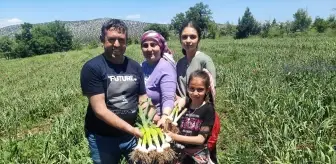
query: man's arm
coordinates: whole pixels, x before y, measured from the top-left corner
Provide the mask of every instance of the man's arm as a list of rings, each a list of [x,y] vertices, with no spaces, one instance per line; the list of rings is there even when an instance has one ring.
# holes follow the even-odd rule
[[[106,107],[104,94],[98,94],[96,95],[88,96],[90,103],[94,112],[96,116],[107,124],[111,126],[119,129],[137,137],[142,137],[142,135],[139,129],[135,128],[122,119],[120,118]]]

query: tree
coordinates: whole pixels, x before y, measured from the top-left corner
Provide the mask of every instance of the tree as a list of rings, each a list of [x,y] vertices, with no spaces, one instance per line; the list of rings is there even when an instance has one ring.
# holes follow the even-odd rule
[[[320,33],[323,33],[328,27],[328,22],[323,19],[324,18],[317,17],[316,18],[313,24],[313,27],[317,29],[316,30]]]
[[[251,10],[247,7],[242,18],[240,19],[239,17],[238,22],[237,30],[235,38],[239,39],[240,38],[246,38],[252,34],[254,34],[254,35],[259,33],[261,29],[261,27],[260,27],[250,11]]]
[[[262,31],[261,36],[264,37],[268,37],[269,32],[272,26],[270,22],[271,21],[266,21],[262,26]],[[272,23],[273,25],[273,22]]]
[[[65,26],[65,24],[60,21],[56,21],[49,24],[47,24],[47,27],[50,31],[51,35],[50,37],[54,38],[58,45],[55,51],[59,52],[66,51],[70,50],[72,47],[72,39],[73,37],[70,31]]]
[[[209,29],[208,28],[210,24],[214,22],[212,16],[212,12],[209,7],[209,6],[205,4],[202,2],[195,4],[194,6],[189,8],[185,13],[178,13],[171,21],[171,27],[177,34],[181,28],[182,23],[187,20],[196,22],[201,29],[203,39],[207,34]]]
[[[219,37],[219,33],[217,24],[214,22],[210,22],[212,23],[209,23],[208,29],[208,33],[206,37],[211,39],[215,39]]]
[[[3,36],[5,37],[1,37],[0,40],[0,57],[1,55],[3,56],[7,58],[7,59],[11,58],[13,51],[13,49],[15,42],[7,36]]]
[[[291,33],[292,27],[292,22],[288,21],[284,22],[281,22],[279,26],[280,32],[281,35],[285,35],[283,34],[289,35],[290,31]]]
[[[220,35],[223,36],[234,36],[237,31],[236,31],[237,29],[235,25],[229,23],[229,22],[225,22],[227,23],[222,27],[220,29]]]
[[[36,25],[31,31],[33,37],[31,41],[32,49],[35,55],[39,55],[49,53],[54,52],[57,50],[58,46],[56,41],[52,36],[54,35],[48,27],[49,26],[43,25]]]
[[[203,37],[207,34],[208,30],[208,26],[212,21],[213,23],[212,16],[212,12],[209,8],[209,6],[204,4],[201,2],[196,4],[194,5],[196,6],[190,7],[188,11],[186,11],[186,17],[188,20],[192,20],[196,22],[200,28],[202,32]]]
[[[155,24],[150,24],[144,28],[144,32],[149,30],[153,30],[159,33],[167,40],[169,40],[169,31],[167,26],[165,25],[158,24],[154,23]]]
[[[17,41],[21,41],[28,42],[32,39],[31,29],[33,28],[33,25],[29,23],[25,22],[25,23],[21,25],[21,32],[20,34],[16,34],[15,37]]]
[[[334,15],[330,15],[327,20],[328,26],[332,29],[336,29],[336,16]]]
[[[271,25],[273,26],[277,26],[277,23],[275,18],[274,18]]]
[[[11,55],[12,58],[23,57],[29,57],[34,55],[38,55],[55,52],[67,51],[73,48],[72,41],[72,35],[69,30],[65,28],[65,24],[59,21],[54,22],[40,25],[33,25],[29,23],[24,23],[21,27],[21,33],[15,35],[15,40],[17,44],[13,48]]]
[[[253,35],[257,35],[261,33],[262,28],[262,24],[259,22],[255,21],[255,23],[250,34]]]
[[[293,32],[299,31],[298,30],[302,32],[308,29],[310,25],[312,22],[312,20],[310,16],[309,16],[307,11],[303,9],[298,9],[296,13],[293,15],[294,19],[293,24],[293,30],[292,28]]]
[[[67,51],[71,49],[72,49],[72,36],[70,32],[70,31],[65,28],[65,24],[59,21],[55,21],[47,24],[37,25],[32,28],[31,32],[33,37],[32,36],[31,45],[32,45],[31,49],[34,53],[35,55],[48,54],[46,53],[58,52]]]
[[[22,58],[29,57],[33,56],[34,52],[32,50],[31,45],[25,44],[22,42],[17,42],[16,46],[14,47],[13,52],[11,57],[14,58]]]
[[[58,46],[57,43],[54,38],[53,38],[49,36],[42,36],[37,38],[35,36],[32,40],[32,45],[33,49],[32,49],[35,55],[39,55],[55,52],[57,51],[55,50]]]
[[[32,40],[33,36],[31,32],[31,30],[33,27],[33,25],[29,23],[25,22],[25,23],[21,25],[21,33],[15,35],[15,40],[17,44],[13,51],[12,57],[16,58],[17,57],[28,57],[33,56],[34,53],[32,49]]]
[[[261,36],[264,37],[277,37],[282,35],[284,33],[281,33],[281,26],[282,26],[280,22],[279,26],[274,18],[271,24],[270,21],[266,21],[265,23],[261,25]]]
[[[171,21],[171,22],[170,26],[172,30],[174,30],[176,34],[178,33],[181,28],[183,23],[186,19],[186,18],[184,13],[178,13]]]

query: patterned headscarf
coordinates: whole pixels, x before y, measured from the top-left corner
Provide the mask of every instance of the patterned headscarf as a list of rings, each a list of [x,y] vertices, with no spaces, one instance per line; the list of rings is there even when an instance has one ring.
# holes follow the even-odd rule
[[[162,53],[167,53],[172,54],[172,53],[168,47],[167,43],[164,37],[159,33],[153,30],[148,30],[150,31],[147,31],[142,35],[141,40],[141,45],[148,39],[154,39],[152,40],[156,41],[160,48]]]
[[[150,31],[146,31],[141,37],[141,46],[147,39],[151,39],[155,41],[159,46],[162,54],[163,59],[164,58],[174,65],[175,65],[175,62],[172,55],[173,55],[171,50],[168,47],[168,45],[164,37],[159,33],[153,30],[148,30]]]

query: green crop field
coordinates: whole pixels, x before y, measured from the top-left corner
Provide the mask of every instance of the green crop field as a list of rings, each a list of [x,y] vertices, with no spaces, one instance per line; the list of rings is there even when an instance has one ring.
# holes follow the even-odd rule
[[[336,163],[336,38],[328,37],[304,37],[300,38],[288,38],[266,39],[254,38],[242,40],[223,39],[215,40],[201,40],[200,49],[211,56],[215,63],[217,71],[217,95],[216,110],[220,113],[222,126],[219,141],[217,148],[220,163]],[[0,58],[0,163],[91,163],[88,148],[83,129],[84,119],[87,103],[87,99],[81,95],[79,76],[82,65],[91,58],[102,52],[102,48],[98,48],[36,56],[31,58],[7,60]],[[127,50],[127,55],[140,63],[143,59],[139,45],[130,45]],[[182,57],[179,40],[169,41],[170,48],[177,52],[175,59],[177,60]]]

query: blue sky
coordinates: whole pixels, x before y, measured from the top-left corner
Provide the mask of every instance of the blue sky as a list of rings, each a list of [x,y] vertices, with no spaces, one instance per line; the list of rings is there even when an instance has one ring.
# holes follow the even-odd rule
[[[193,6],[200,1],[190,0],[169,0],[165,1],[153,0],[122,0],[118,1],[108,0],[47,0],[0,0],[0,27],[2,27],[14,24],[19,24],[23,22],[35,23],[48,22],[56,20],[72,21],[77,20],[85,20],[108,17],[155,23],[170,23],[171,19],[178,13],[187,11],[189,7]],[[272,20],[274,17],[279,21],[293,20],[293,15],[299,7],[307,9],[309,14],[313,19],[317,16],[325,18],[332,14],[336,14],[336,10],[331,10],[336,7],[336,0],[204,0],[203,3],[208,4],[213,13],[213,19],[218,23],[224,23],[228,21],[232,23],[237,23],[238,18],[242,16],[247,6],[258,21]]]

